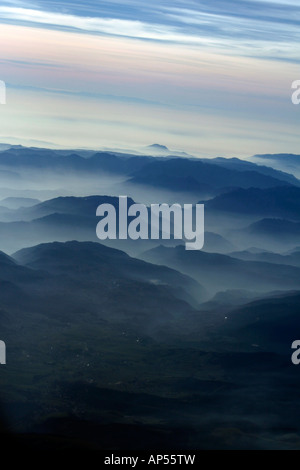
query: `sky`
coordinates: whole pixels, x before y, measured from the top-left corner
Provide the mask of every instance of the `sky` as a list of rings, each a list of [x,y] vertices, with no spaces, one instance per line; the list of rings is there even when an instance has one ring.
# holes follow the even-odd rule
[[[34,1],[11,0],[0,3],[0,79],[6,83],[6,105],[0,105],[1,120],[0,141],[30,145],[75,148],[114,148],[139,149],[154,143],[165,145],[172,149],[183,150],[197,156],[231,156],[244,157],[259,153],[299,153],[300,135],[299,131],[300,107],[291,103],[291,83],[300,78],[300,0],[213,0],[170,0],[143,2],[139,0],[79,1]]]

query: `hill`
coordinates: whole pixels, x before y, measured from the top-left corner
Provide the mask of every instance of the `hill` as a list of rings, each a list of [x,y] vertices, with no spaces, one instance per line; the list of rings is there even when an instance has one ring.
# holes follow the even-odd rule
[[[253,261],[244,261],[230,256],[213,253],[208,253],[201,251],[187,251],[181,246],[173,248],[160,246],[142,254],[141,258],[147,261],[171,267],[180,271],[192,277],[202,284],[212,295],[219,291],[231,289],[241,289],[252,290],[258,292],[267,292],[278,289],[282,290],[287,289],[296,289],[300,287],[300,269],[293,266],[275,265],[270,263]]]
[[[293,186],[284,186],[265,189],[254,188],[242,189],[238,189],[218,196],[208,201],[205,201],[206,209],[210,211],[219,211],[229,213],[249,215],[261,215],[267,217],[274,217],[295,220],[300,220],[300,188]]]
[[[131,182],[180,191],[193,191],[213,193],[217,191],[224,191],[229,188],[235,187],[246,188],[252,187],[265,188],[284,185],[287,183],[270,175],[259,173],[259,166],[256,170],[246,171],[242,171],[225,167],[225,163],[219,165],[210,163],[203,160],[172,159],[166,160],[152,161],[141,169],[134,172],[131,176]]]

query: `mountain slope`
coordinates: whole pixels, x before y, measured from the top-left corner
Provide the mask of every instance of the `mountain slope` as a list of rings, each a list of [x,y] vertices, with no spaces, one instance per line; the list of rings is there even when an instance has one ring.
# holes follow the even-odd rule
[[[213,294],[219,291],[230,289],[242,289],[253,290],[259,292],[267,292],[273,290],[296,289],[300,287],[300,269],[296,267],[292,266],[275,265],[270,263],[251,261],[244,261],[225,255],[200,251],[187,251],[181,246],[170,248],[161,246],[142,254],[141,258],[147,261],[168,266],[178,270],[194,278],[199,282]]]
[[[247,250],[238,252],[233,252],[229,254],[230,256],[241,259],[247,261],[260,261],[277,264],[283,264],[300,267],[300,248],[299,250],[287,255],[283,255],[266,251],[252,252]]]
[[[207,210],[214,211],[220,211],[230,213],[249,215],[262,215],[268,217],[288,218],[296,220],[300,220],[300,188],[293,186],[284,186],[265,189],[252,188],[246,189],[239,189],[223,194],[205,202]]]
[[[263,351],[270,351],[283,353],[286,355],[291,355],[291,346],[294,340],[299,338],[295,332],[299,331],[300,325],[300,318],[299,314],[300,304],[300,293],[296,292],[288,295],[282,295],[252,302],[242,307],[232,311],[226,314],[226,319],[220,327],[224,335],[231,335],[241,344],[250,349],[253,345]]]
[[[186,190],[193,191],[197,190],[200,192],[209,191],[213,192],[223,190],[234,187],[247,188],[253,187],[264,188],[286,185],[284,181],[259,172],[259,166],[256,170],[246,171],[242,171],[225,167],[225,164],[220,165],[208,163],[203,160],[170,159],[151,162],[141,169],[133,173],[130,181],[140,184],[145,184],[156,187],[162,187],[174,190]]]
[[[260,164],[267,165],[278,170],[290,172],[299,178],[300,176],[300,155],[294,154],[258,154],[251,157],[251,160]]]
[[[126,283],[135,282],[145,283],[149,286],[164,290],[181,299],[194,303],[201,300],[205,294],[202,287],[192,279],[166,267],[156,266],[131,257],[122,251],[105,246],[99,243],[71,241],[73,242],[44,244],[31,248],[24,249],[14,254],[14,258],[21,264],[36,269],[44,270],[53,274],[65,274],[70,278],[78,278],[85,283],[89,280],[93,282],[102,282],[106,285],[115,284],[117,279],[121,280]]]
[[[292,222],[288,220],[283,219],[271,218],[265,218],[252,224],[248,227],[245,230],[249,233],[272,236],[275,234],[280,237],[296,236],[300,237],[300,222]]]
[[[208,163],[216,164],[223,167],[240,171],[257,171],[262,174],[273,177],[277,179],[293,185],[299,186],[300,184],[299,180],[293,175],[280,170],[277,170],[269,166],[261,165],[263,164],[258,165],[250,161],[247,161],[236,158],[225,158],[217,157],[219,158],[210,159]],[[202,162],[208,162],[207,160],[203,159]]]
[[[11,216],[12,221],[28,221],[50,215],[55,213],[58,214],[64,214],[89,217],[95,217],[97,207],[101,204],[112,204],[117,209],[119,205],[119,197],[114,197],[102,195],[92,195],[85,197],[57,197],[37,204],[31,207],[23,208],[20,210],[16,210]],[[135,202],[129,197],[127,200],[129,206]]]

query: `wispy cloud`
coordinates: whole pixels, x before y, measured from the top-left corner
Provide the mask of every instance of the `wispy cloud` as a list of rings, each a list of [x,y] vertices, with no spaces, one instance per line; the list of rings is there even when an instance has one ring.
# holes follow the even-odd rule
[[[142,6],[135,0],[127,0],[119,10],[119,0],[114,0],[110,2],[101,2],[101,9],[97,4],[93,12],[89,1],[85,6],[85,12],[81,11],[82,5],[76,2],[50,2],[55,11],[46,11],[42,9],[6,6],[0,6],[0,17],[2,21],[20,24],[38,25],[44,27],[74,30],[87,33],[120,36],[148,40],[171,42],[209,47],[230,54],[299,61],[298,46],[300,39],[300,6],[291,0],[284,4],[278,1],[260,1],[240,0],[237,5],[236,0],[216,0],[212,3],[205,0],[200,3],[195,1],[185,2],[184,7],[181,1],[174,1],[170,7],[167,2],[162,5],[156,0],[149,6]],[[50,8],[50,4],[45,2],[44,6]]]
[[[136,20],[124,20],[116,18],[99,18],[87,17],[37,10],[21,8],[0,7],[0,15],[2,19],[13,20],[25,23],[33,23],[42,25],[57,26],[71,29],[75,29],[87,32],[95,32],[113,35],[147,39],[171,41],[200,43],[204,40],[196,36],[191,36],[183,34],[175,27],[148,23]]]
[[[283,20],[283,16],[264,18],[259,16],[259,14],[255,17],[226,14],[218,14],[179,8],[166,8],[165,13],[168,17],[187,26],[190,32],[196,35],[199,31],[202,36],[211,36],[221,39],[222,37],[223,45],[233,46],[233,50],[245,51],[245,55],[249,55],[250,47],[253,55],[260,55],[261,52],[265,57],[276,58],[281,58],[299,60],[298,46],[300,39],[300,31],[299,24],[296,19],[290,20],[288,26]]]

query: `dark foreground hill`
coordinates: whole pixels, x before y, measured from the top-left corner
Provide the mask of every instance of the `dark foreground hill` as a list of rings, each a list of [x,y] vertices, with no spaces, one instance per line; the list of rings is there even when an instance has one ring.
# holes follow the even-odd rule
[[[300,323],[299,310],[300,312],[300,293],[296,292],[288,295],[283,294],[269,298],[252,302],[227,314],[226,312],[226,321],[223,320],[220,330],[225,336],[229,336],[241,347],[255,348],[261,351],[269,351],[287,353],[291,347],[292,343],[298,338],[297,333]]]
[[[204,295],[204,290],[196,281],[169,268],[154,265],[132,258],[120,250],[113,249],[98,243],[72,241],[74,242],[42,244],[32,248],[24,249],[14,254],[14,258],[22,265],[56,275],[66,275],[66,279],[70,279],[75,282],[95,289],[95,293],[103,298],[107,293],[106,288],[113,293],[114,289],[118,290],[122,285],[132,291],[132,299],[135,294],[135,288],[143,289],[153,291],[157,290],[157,295],[165,293],[170,297],[175,297],[188,299],[193,303],[200,300]],[[119,302],[118,310],[124,308],[129,311],[128,305]],[[140,305],[136,304],[134,311],[139,309]],[[143,307],[147,308],[147,301]],[[133,283],[131,289],[129,283]]]
[[[18,433],[20,442],[26,443],[28,448],[89,448],[118,450],[122,448],[152,450],[159,448],[192,449],[212,449],[299,448],[300,419],[298,402],[299,372],[290,359],[290,341],[297,338],[299,302],[298,294],[256,302],[226,313],[227,319],[220,309],[198,310],[181,297],[191,298],[192,290],[200,287],[188,278],[161,266],[150,265],[98,244],[71,242],[46,244],[23,250],[14,256],[20,264],[3,254],[0,258],[0,299],[0,336],[7,344],[7,366],[1,366],[1,408],[10,429]]]

